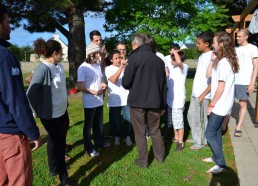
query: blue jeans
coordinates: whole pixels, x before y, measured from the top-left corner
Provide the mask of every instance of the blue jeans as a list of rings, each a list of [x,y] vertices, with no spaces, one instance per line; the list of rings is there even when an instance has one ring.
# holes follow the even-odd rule
[[[223,120],[225,116],[221,116],[217,115],[212,112],[211,113],[208,120],[208,124],[205,132],[205,136],[213,154],[212,158],[216,165],[220,166],[221,167],[226,167],[226,164],[222,149],[222,137],[221,128]]]
[[[103,145],[104,140],[103,137],[103,106],[98,106],[100,107],[92,108],[84,108],[84,118],[85,116],[83,132],[84,142],[84,147],[88,154],[89,153],[95,148],[102,147]],[[93,135],[94,145],[92,144],[91,139],[91,127],[93,130]]]
[[[124,110],[122,106],[118,107],[110,107],[109,114],[109,120],[111,133],[116,137],[120,137],[121,136],[120,132],[120,128],[121,122],[120,124],[121,115],[121,111]],[[126,113],[125,116],[123,112],[124,128],[124,135],[125,137],[130,136],[131,126],[130,119],[130,115],[128,117],[128,113]],[[131,110],[127,110],[129,111]],[[130,114],[130,112],[129,113]]]

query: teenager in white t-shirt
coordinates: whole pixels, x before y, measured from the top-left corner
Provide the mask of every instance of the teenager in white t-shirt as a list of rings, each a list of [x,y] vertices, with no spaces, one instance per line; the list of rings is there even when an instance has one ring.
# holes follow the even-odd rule
[[[171,56],[171,60],[167,61],[168,67],[169,76],[167,82],[168,89],[167,96],[167,113],[168,115],[172,115],[172,120],[174,131],[174,139],[178,142],[177,144],[176,151],[180,151],[183,150],[184,146],[183,140],[184,134],[184,119],[183,114],[185,102],[186,95],[185,86],[185,82],[188,70],[188,65],[181,63],[185,60],[186,56],[184,52],[182,51],[173,50],[173,54]]]
[[[210,48],[212,43],[212,39],[213,37],[211,33],[207,32],[203,32],[197,36],[196,45],[199,51],[202,52],[201,56],[199,57],[195,75],[193,83],[191,99],[187,117],[189,125],[191,128],[192,135],[192,139],[186,141],[194,144],[189,148],[192,150],[199,150],[203,148],[207,145],[207,141],[204,135],[206,127],[208,122],[208,118],[206,112],[210,99],[210,79],[206,77],[206,73],[211,59],[212,53]]]
[[[86,60],[79,66],[78,71],[78,90],[82,91],[83,95],[84,117],[85,117],[84,124],[83,134],[84,140],[84,147],[86,152],[92,157],[98,156],[100,154],[96,150],[96,148],[101,147],[107,147],[111,145],[106,141],[104,141],[103,134],[103,92],[106,88],[106,84],[103,81],[103,76],[100,65],[98,62],[100,55],[101,47],[98,45],[92,43],[86,47]],[[91,139],[91,129],[93,129],[93,135],[94,145],[92,144]]]
[[[167,65],[168,69],[167,77],[168,79],[170,75],[169,72],[169,65],[171,68],[171,55],[172,55],[174,50],[180,50],[180,48],[178,44],[176,43],[172,43],[170,46],[169,52],[170,54],[166,56],[165,56],[164,60],[165,58],[165,64]],[[168,133],[172,128],[172,110],[171,106],[170,109],[167,104],[166,111],[167,127]],[[179,140],[177,139],[171,139],[175,141],[173,142],[177,142]],[[167,140],[170,141],[170,138]],[[168,110],[169,108],[169,112]]]
[[[241,137],[242,135],[241,127],[243,123],[247,110],[247,102],[250,92],[251,94],[254,90],[254,86],[256,81],[258,70],[258,50],[256,46],[251,44],[247,42],[249,33],[250,32],[246,29],[241,29],[237,34],[237,41],[240,46],[236,48],[236,52],[238,57],[239,68],[240,67],[239,71],[236,75],[235,82],[235,97],[240,100],[239,101],[240,108],[239,113],[239,118],[235,131],[234,136],[237,137]]]
[[[129,111],[127,104],[127,99],[129,92],[129,91],[124,89],[122,85],[122,78],[124,74],[124,70],[126,66],[126,63],[121,63],[121,58],[122,60],[119,50],[115,50],[110,52],[106,60],[110,62],[112,64],[105,68],[105,72],[108,82],[108,97],[109,117],[109,121],[111,132],[115,137],[115,145],[120,145],[120,137],[121,139],[120,127],[121,111]],[[130,119],[128,120],[124,119],[124,131],[125,141],[127,146],[131,146],[132,142],[130,136],[131,126]],[[123,114],[129,115],[130,114],[122,112],[124,113]]]
[[[213,40],[214,53],[215,53],[217,57],[213,63],[211,85],[211,101],[207,110],[207,113],[209,116],[208,124],[206,129],[205,136],[213,154],[212,158],[206,158],[202,161],[209,162],[213,162],[216,164],[212,168],[207,171],[208,173],[217,174],[225,171],[226,164],[223,153],[222,144],[222,138],[221,127],[225,116],[229,114],[233,105],[234,99],[234,74],[238,71],[239,67],[237,61],[237,57],[235,51],[232,37],[227,32],[224,31],[215,33],[215,36]]]

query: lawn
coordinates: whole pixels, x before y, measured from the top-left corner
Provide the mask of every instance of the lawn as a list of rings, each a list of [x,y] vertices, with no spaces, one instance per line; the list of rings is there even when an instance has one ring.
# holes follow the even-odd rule
[[[233,150],[231,144],[230,138],[228,132],[223,137],[224,153],[226,157],[226,161],[228,165],[227,172],[220,175],[213,176],[205,172],[214,165],[210,163],[201,162],[203,158],[212,156],[209,147],[198,151],[191,151],[189,148],[191,144],[186,144],[185,149],[181,152],[175,152],[176,144],[166,143],[166,160],[161,164],[156,161],[153,155],[151,145],[151,140],[148,140],[150,166],[146,169],[139,168],[134,163],[135,158],[137,158],[137,150],[135,146],[127,147],[124,142],[119,146],[114,146],[114,138],[109,138],[112,145],[108,148],[100,149],[101,156],[92,158],[85,154],[83,146],[83,138],[82,134],[83,128],[83,108],[81,100],[81,93],[69,97],[69,105],[70,127],[68,133],[67,140],[72,146],[68,151],[72,159],[67,162],[70,180],[73,185],[79,185],[84,186],[91,185],[96,186],[129,185],[142,186],[157,185],[162,186],[205,185],[239,185],[234,158]],[[37,186],[59,185],[59,178],[50,177],[47,162],[46,143],[41,148],[33,153],[34,185]],[[189,106],[189,101],[193,79],[192,77],[188,77],[186,82],[187,96],[187,100],[185,110],[185,114]],[[104,109],[104,125],[105,135],[108,131],[108,109],[105,102]],[[169,138],[172,134],[165,130],[165,122],[163,119],[161,125],[163,135],[165,140]],[[190,131],[187,121],[185,121],[185,138],[190,138]],[[38,119],[37,123],[41,130],[43,140],[46,141],[46,134]]]

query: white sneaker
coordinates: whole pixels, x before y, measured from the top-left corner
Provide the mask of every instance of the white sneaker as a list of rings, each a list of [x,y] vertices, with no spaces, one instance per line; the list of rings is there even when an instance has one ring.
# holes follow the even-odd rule
[[[120,145],[120,137],[115,137],[115,145]]]
[[[214,163],[215,163],[212,158],[213,157],[208,157],[210,158],[206,158],[202,160],[203,162]]]
[[[124,141],[125,141],[126,145],[128,146],[132,146],[132,142],[130,136],[127,136]]]
[[[215,166],[208,170],[207,173],[216,174],[218,174],[226,171],[224,168],[217,165],[215,165]]]
[[[96,157],[100,155],[100,153],[94,149],[89,153],[87,154],[92,157]]]

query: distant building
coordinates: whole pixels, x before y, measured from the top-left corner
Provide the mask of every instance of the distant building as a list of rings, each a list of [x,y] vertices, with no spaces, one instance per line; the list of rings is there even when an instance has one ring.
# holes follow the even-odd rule
[[[187,43],[183,44],[180,48],[181,49],[192,49],[196,48],[196,44],[194,43],[190,43],[186,44]]]
[[[59,38],[59,34],[58,33],[54,33],[53,36],[53,38],[49,38],[57,41],[61,44],[63,51],[63,57],[62,55],[63,60],[61,61],[66,62],[68,62],[68,46]],[[31,62],[40,61],[44,61],[44,57],[42,56],[40,56],[40,58],[35,54],[31,54],[30,56],[30,60]]]

